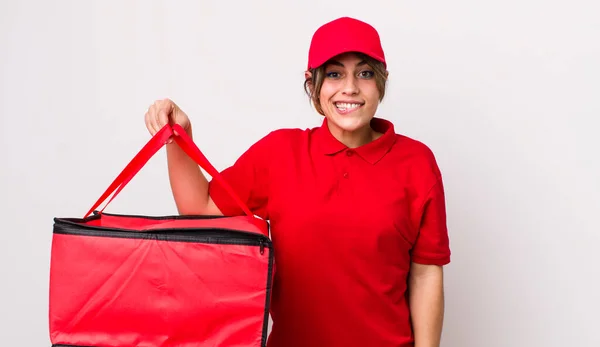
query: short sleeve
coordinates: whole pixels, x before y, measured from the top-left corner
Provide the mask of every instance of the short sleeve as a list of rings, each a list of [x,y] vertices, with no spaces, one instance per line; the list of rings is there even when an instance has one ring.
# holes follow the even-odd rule
[[[450,253],[449,240],[446,217],[445,194],[442,179],[440,177],[428,192],[422,205],[420,216],[420,221],[416,241],[413,247],[412,256],[412,261],[418,263],[428,265],[447,265],[450,261]]]
[[[267,207],[269,192],[269,167],[273,144],[272,133],[255,143],[239,157],[233,165],[220,172],[221,176],[231,187],[238,196],[254,214],[264,219],[268,219]],[[216,205],[224,215],[231,216],[244,214],[243,211],[229,194],[218,181],[213,178],[209,183],[209,194]]]

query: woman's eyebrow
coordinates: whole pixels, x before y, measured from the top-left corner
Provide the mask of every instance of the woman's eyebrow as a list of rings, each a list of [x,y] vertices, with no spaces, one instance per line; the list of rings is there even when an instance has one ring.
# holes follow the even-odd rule
[[[341,62],[333,60],[335,61],[329,61],[328,65],[334,65],[336,66],[345,67]],[[358,67],[367,64],[366,60],[361,60],[356,66]]]

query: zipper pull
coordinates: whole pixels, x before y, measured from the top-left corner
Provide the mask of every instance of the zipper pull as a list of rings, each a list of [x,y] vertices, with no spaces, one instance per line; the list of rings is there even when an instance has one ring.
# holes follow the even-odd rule
[[[264,240],[261,239],[259,242],[260,248],[260,254],[262,255],[264,254],[264,250],[265,246]]]

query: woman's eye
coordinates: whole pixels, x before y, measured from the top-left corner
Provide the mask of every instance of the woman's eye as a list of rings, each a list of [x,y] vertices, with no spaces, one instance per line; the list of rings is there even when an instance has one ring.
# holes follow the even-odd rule
[[[359,76],[362,78],[372,78],[374,76],[374,72],[372,71],[364,71],[360,72]]]
[[[337,72],[329,72],[325,75],[329,78],[339,78],[340,76],[341,75]]]

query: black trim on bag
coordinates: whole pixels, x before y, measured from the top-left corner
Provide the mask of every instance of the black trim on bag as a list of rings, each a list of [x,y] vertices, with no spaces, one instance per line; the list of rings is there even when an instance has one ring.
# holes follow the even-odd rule
[[[274,255],[274,251],[272,247],[270,247],[269,255],[268,270],[267,285],[266,290],[265,309],[263,323],[263,330],[261,342],[261,347],[266,347],[267,343],[268,331],[268,324],[270,312],[270,307],[273,282],[273,273]]]
[[[113,238],[140,239],[145,239],[163,241],[198,242],[203,243],[226,244],[236,244],[258,246],[272,248],[272,244],[271,240],[263,235],[254,234],[245,232],[226,229],[210,228],[189,228],[185,230],[179,229],[163,229],[157,230],[136,232],[123,229],[102,227],[98,228],[91,226],[80,227],[67,225],[60,225],[56,224],[54,228],[54,233],[79,236],[89,236]]]
[[[240,245],[239,240],[243,240],[253,241],[248,245],[256,245],[272,247],[270,238],[260,233],[255,233],[243,230],[212,227],[163,228],[143,230],[138,231],[131,229],[113,227],[89,225],[84,223],[95,220],[100,219],[101,215],[95,213],[87,218],[54,218],[54,233],[61,234],[88,236],[142,239],[153,239],[167,241],[209,242],[209,240],[217,239],[221,242],[211,242],[214,243],[223,243],[224,240],[232,240],[232,243]],[[194,215],[162,216],[158,217],[134,215],[126,215],[101,213],[105,215],[117,217],[134,218],[154,220],[166,220],[175,219],[184,220],[225,218],[225,216],[208,216]]]

